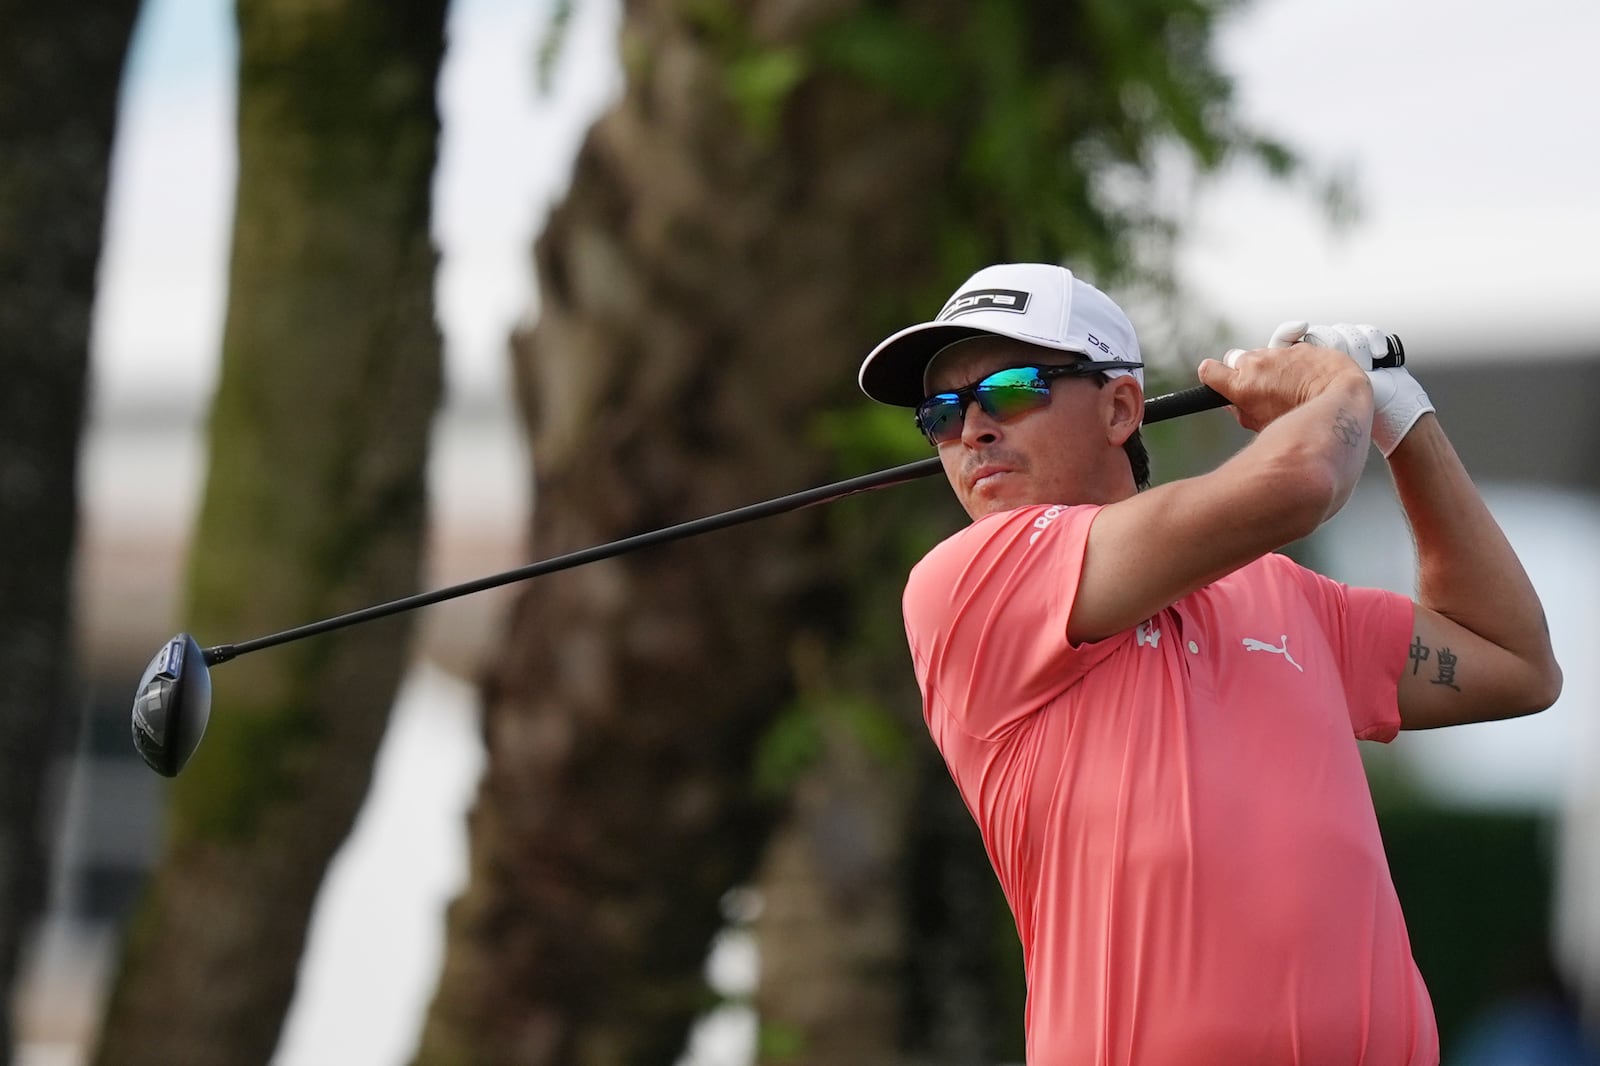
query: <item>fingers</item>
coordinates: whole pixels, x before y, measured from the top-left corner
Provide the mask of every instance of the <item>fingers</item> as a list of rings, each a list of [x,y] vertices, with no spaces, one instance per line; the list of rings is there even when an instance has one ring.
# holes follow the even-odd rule
[[[1372,370],[1379,359],[1388,355],[1390,351],[1388,336],[1374,326],[1367,324],[1338,323],[1331,325],[1315,325],[1308,328],[1303,337],[1306,342],[1341,351],[1348,355],[1364,370]]]
[[[1227,351],[1218,359],[1207,358],[1200,363],[1197,369],[1197,374],[1201,382],[1226,396],[1230,395],[1233,385],[1239,378],[1239,361],[1251,353],[1243,349],[1235,348]]]
[[[1201,382],[1226,397],[1242,424],[1251,429],[1260,428],[1339,381],[1358,373],[1354,360],[1342,350],[1330,350],[1328,345],[1295,341],[1284,347],[1250,349],[1230,349],[1217,358],[1203,361],[1197,371]],[[1281,326],[1274,338],[1281,339],[1303,332],[1303,323]],[[1341,335],[1340,343],[1351,343]]]
[[[1351,363],[1364,373],[1372,390],[1375,414],[1372,438],[1387,457],[1421,416],[1434,408],[1403,367],[1396,368],[1398,342],[1372,325],[1363,323],[1309,324],[1302,319],[1280,322],[1263,350],[1230,349],[1217,360],[1206,360],[1200,367],[1200,380],[1228,398],[1241,424],[1253,429],[1266,426],[1279,415],[1309,398],[1335,378],[1349,376]]]
[[[1302,340],[1310,327],[1308,322],[1304,320],[1289,320],[1279,324],[1271,335],[1265,347],[1270,348],[1281,348],[1288,347]]]
[[[1237,377],[1237,371],[1225,361],[1235,353],[1231,351],[1221,360],[1207,358],[1200,363],[1197,369],[1197,375],[1202,383],[1227,395],[1227,383]]]
[[[1348,330],[1346,326],[1335,324],[1331,325],[1319,324],[1309,328],[1304,336],[1305,342],[1341,351],[1353,358],[1358,358],[1352,347],[1359,341],[1358,335]]]

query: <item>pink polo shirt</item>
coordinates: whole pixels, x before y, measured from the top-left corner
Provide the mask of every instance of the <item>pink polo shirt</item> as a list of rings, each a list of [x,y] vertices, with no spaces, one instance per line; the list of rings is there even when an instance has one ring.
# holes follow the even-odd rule
[[[1388,741],[1398,730],[1397,685],[1412,627],[1412,603],[1397,594],[1343,586],[1271,554],[1177,602],[1134,630],[1075,648],[1064,637],[1096,506],[1039,506],[990,515],[941,543],[911,572],[903,610],[928,726],[975,821],[1016,919],[1028,981],[1027,1040],[1029,1066],[1096,1064],[1434,1066],[1439,1060],[1437,1030],[1391,880],[1355,738]]]

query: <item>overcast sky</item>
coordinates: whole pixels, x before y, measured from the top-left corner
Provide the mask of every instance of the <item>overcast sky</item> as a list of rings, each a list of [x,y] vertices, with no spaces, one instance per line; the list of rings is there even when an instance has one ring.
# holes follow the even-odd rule
[[[1592,251],[1600,241],[1600,200],[1594,193],[1600,158],[1600,62],[1600,5],[1588,0],[1529,0],[1515,5],[1481,0],[1270,0],[1250,6],[1221,40],[1225,62],[1239,77],[1243,114],[1280,132],[1309,156],[1353,173],[1365,211],[1349,233],[1335,235],[1287,191],[1241,175],[1210,191],[1182,264],[1190,284],[1257,329],[1303,313],[1312,320],[1363,316],[1405,336],[1411,353],[1432,357],[1433,339],[1449,342],[1490,334],[1543,347],[1569,347],[1571,338],[1600,336],[1600,265]]]

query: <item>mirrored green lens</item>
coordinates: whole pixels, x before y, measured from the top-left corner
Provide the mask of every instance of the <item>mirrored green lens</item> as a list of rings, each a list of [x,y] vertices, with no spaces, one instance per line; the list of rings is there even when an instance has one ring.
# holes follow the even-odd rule
[[[1050,386],[1034,368],[1015,368],[1000,371],[981,380],[974,388],[975,397],[985,412],[1000,421],[1005,421],[1026,412],[1044,406],[1049,400]]]
[[[1036,367],[1016,367],[999,371],[964,389],[930,396],[919,405],[916,416],[917,425],[934,445],[957,439],[961,435],[966,405],[975,400],[990,417],[1003,421],[1046,405],[1050,397],[1050,385],[1042,372]]]

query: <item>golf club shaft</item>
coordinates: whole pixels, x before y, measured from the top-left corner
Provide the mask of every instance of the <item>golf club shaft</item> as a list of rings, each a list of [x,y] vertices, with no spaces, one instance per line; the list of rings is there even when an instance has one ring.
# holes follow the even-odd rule
[[[240,655],[441,602],[650,547],[835,500],[858,493],[927,477],[942,470],[938,456],[925,459],[572,552],[466,582],[386,602],[240,643],[219,645],[204,649],[203,654],[207,666],[226,662]],[[1226,399],[1204,385],[1153,398],[1145,404],[1145,425],[1226,405]]]

